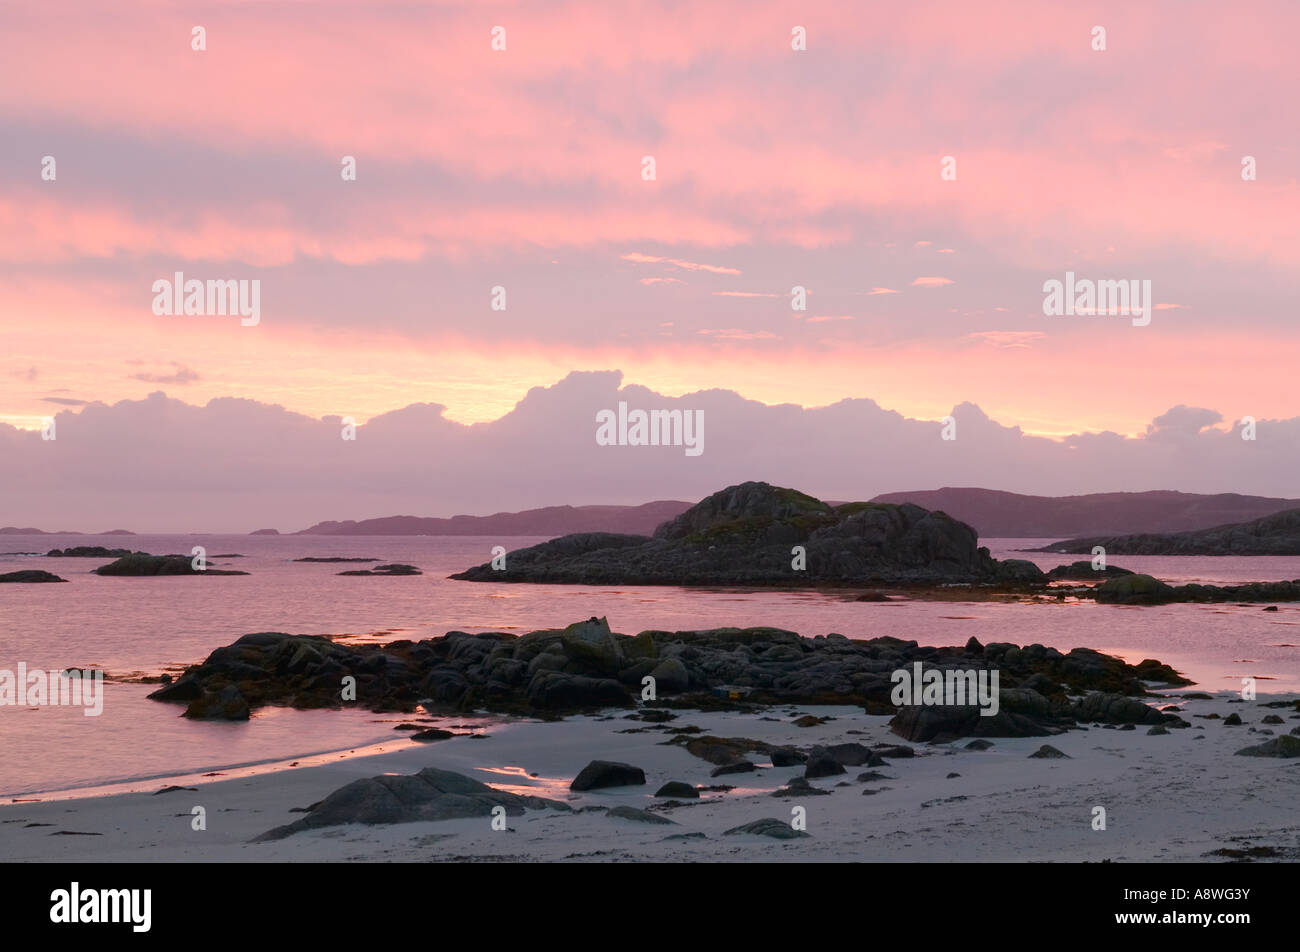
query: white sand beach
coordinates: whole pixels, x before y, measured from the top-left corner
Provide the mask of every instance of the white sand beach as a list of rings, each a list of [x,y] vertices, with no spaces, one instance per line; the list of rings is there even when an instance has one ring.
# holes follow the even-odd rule
[[[965,750],[965,743],[915,746],[916,757],[890,760],[885,768],[849,767],[844,775],[810,781],[832,795],[779,799],[767,794],[804,773],[804,767],[762,767],[767,758],[754,754],[757,772],[709,778],[713,765],[677,746],[664,746],[665,728],[697,725],[708,734],[799,746],[855,741],[867,745],[901,742],[880,717],[849,707],[774,708],[762,714],[680,712],[664,726],[624,719],[623,712],[553,721],[493,721],[489,736],[420,744],[399,736],[381,752],[312,766],[203,782],[195,792],[136,793],[0,805],[0,855],[12,861],[209,862],[242,861],[566,861],[748,862],[757,861],[1213,861],[1212,850],[1269,847],[1278,859],[1300,859],[1300,760],[1233,756],[1236,750],[1271,739],[1251,728],[1285,734],[1300,724],[1295,709],[1262,706],[1285,695],[1232,704],[1229,696],[1185,701],[1172,694],[1193,726],[1160,735],[1093,727],[1052,737],[995,739],[987,751]],[[612,818],[599,811],[530,810],[499,832],[487,817],[378,826],[350,825],[300,832],[279,841],[251,843],[252,837],[303,816],[290,809],[307,807],[355,778],[412,773],[429,766],[455,771],[507,790],[563,800],[574,807],[649,806],[676,826]],[[626,762],[645,770],[647,785],[570,794],[570,780],[593,758]],[[789,823],[795,807],[805,808],[808,837],[785,840],[723,831],[767,816]],[[694,785],[735,784],[735,789],[666,807],[652,793],[672,779]],[[832,720],[806,729],[792,724],[792,713],[812,713]],[[1245,722],[1236,728],[1195,715],[1235,713]],[[1070,759],[1030,759],[1045,742]],[[192,830],[192,807],[205,807],[206,831]],[[1105,807],[1106,830],[1093,830],[1096,806]],[[887,779],[857,781],[858,774],[873,769]],[[1283,725],[1260,725],[1269,713],[1283,717]],[[157,790],[166,783],[151,781],[141,789]]]

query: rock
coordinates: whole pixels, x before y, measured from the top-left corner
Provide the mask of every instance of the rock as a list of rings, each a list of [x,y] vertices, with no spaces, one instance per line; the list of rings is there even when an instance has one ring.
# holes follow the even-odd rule
[[[116,559],[134,554],[143,555],[147,553],[133,553],[131,549],[115,548],[109,548],[98,546],[79,546],[62,549],[53,549],[46,553],[47,557],[64,558],[74,557],[79,558],[112,558]]]
[[[1246,522],[1223,525],[1205,529],[1172,533],[1148,533],[1114,537],[1078,538],[1052,544],[1051,551],[1089,554],[1094,546],[1102,546],[1108,554],[1245,556],[1252,555],[1300,555],[1300,509],[1291,509]]]
[[[1278,715],[1268,714],[1261,719],[1261,723],[1266,724],[1283,724],[1284,720]]]
[[[984,716],[978,706],[938,705],[910,705],[901,707],[889,723],[890,729],[903,738],[915,742],[946,742],[974,734],[1001,737],[1045,736],[1055,731],[1049,726],[1060,719],[1049,716],[1047,701],[1043,699],[1043,713],[1036,717],[1001,708],[995,716]],[[1026,690],[1025,694],[1037,694]],[[1004,696],[1011,692],[999,692]]]
[[[648,723],[665,723],[676,719],[678,715],[672,713],[666,710],[643,708],[639,713],[639,719]]]
[[[946,779],[951,779],[960,778],[961,774],[957,772],[950,772],[946,775]]]
[[[607,619],[592,617],[586,621],[571,624],[562,632],[560,641],[565,653],[575,660],[588,666],[598,673],[615,675],[624,664],[626,659],[621,647],[610,630]]]
[[[449,731],[437,729],[426,729],[410,735],[410,741],[429,742],[448,739],[456,735]]]
[[[1165,727],[1158,725],[1149,728],[1147,732],[1146,732],[1148,736],[1164,735],[1168,735],[1169,731]]]
[[[41,570],[21,570],[12,572],[0,574],[0,583],[44,583],[65,582],[68,581],[54,574]]]
[[[1234,712],[1227,716],[1223,721],[1223,726],[1241,726],[1243,722],[1240,716]]]
[[[674,739],[673,743],[682,744],[690,755],[698,757],[718,766],[733,764],[748,753],[767,754],[771,749],[766,743],[745,738],[722,738],[709,735],[704,735],[697,737],[679,737]]]
[[[903,745],[895,745],[878,748],[876,752],[882,757],[889,759],[911,758],[915,756],[915,752],[913,748]]]
[[[846,773],[845,767],[826,753],[810,755],[805,766],[804,779],[810,779],[838,775]]]
[[[612,818],[629,820],[637,822],[661,825],[675,825],[674,821],[662,816],[643,810],[624,805],[611,807],[607,812],[607,816]]]
[[[1141,574],[1131,574],[1126,576],[1110,579],[1094,588],[1091,593],[1098,602],[1113,604],[1160,604],[1176,600],[1176,594],[1173,588],[1149,575]]]
[[[1282,735],[1262,744],[1244,748],[1235,752],[1236,755],[1257,757],[1290,758],[1300,757],[1300,738],[1289,735]]]
[[[173,682],[162,687],[148,695],[149,699],[164,701],[192,701],[203,695],[203,688],[199,679],[193,675],[185,675]]]
[[[561,630],[543,630],[525,634],[448,632],[445,636],[380,645],[334,643],[329,638],[262,632],[217,649],[153,699],[191,702],[234,683],[252,709],[274,704],[303,709],[341,706],[342,678],[356,677],[356,706],[375,711],[411,712],[423,708],[434,716],[471,710],[527,716],[544,716],[637,706],[641,677],[657,670],[664,678],[659,687],[689,686],[672,700],[673,708],[778,710],[823,704],[854,705],[872,715],[892,714],[891,729],[912,742],[953,740],[964,735],[995,737],[1055,734],[1074,725],[1075,710],[1066,694],[1102,694],[1114,699],[1086,698],[1079,711],[1124,722],[1161,723],[1161,715],[1130,696],[1144,694],[1143,681],[1159,664],[1134,666],[1085,648],[1064,653],[1039,645],[989,644],[975,658],[962,647],[933,648],[895,639],[806,638],[775,628],[732,628],[674,632],[655,631],[628,638],[608,632],[608,623],[600,618]],[[981,718],[976,709],[894,709],[888,672],[919,662],[949,669],[996,667],[1003,671],[998,716]],[[710,763],[720,765],[772,752],[773,746],[733,737]],[[652,722],[673,717],[659,706],[638,711],[641,721]],[[653,644],[658,657],[633,659],[626,648],[639,639],[642,651]],[[794,723],[822,726],[827,719],[806,713]]]
[[[311,807],[307,815],[293,823],[273,829],[255,838],[254,842],[280,839],[304,830],[353,823],[373,825],[491,816],[494,807],[503,806],[508,815],[520,816],[528,809],[571,809],[565,804],[529,796],[521,796],[498,790],[460,774],[428,767],[413,775],[385,775],[353,781]]]
[[[552,671],[540,671],[529,684],[527,691],[528,702],[534,707],[541,709],[587,709],[609,707],[627,707],[632,705],[628,693],[618,681],[605,678],[595,678]]]
[[[965,745],[964,750],[983,751],[989,749],[995,745],[991,742],[983,739],[977,739],[971,741]]]
[[[861,782],[873,782],[881,780],[896,779],[875,771],[868,771],[858,775],[856,779]]]
[[[193,719],[248,720],[250,716],[250,707],[236,686],[229,685],[216,693],[205,693],[191,702],[182,716]]]
[[[765,818],[726,830],[723,835],[749,834],[766,836],[778,839],[789,839],[800,838],[810,836],[807,832],[793,829],[790,824],[778,819]]]
[[[301,557],[291,561],[302,563],[322,563],[326,564],[349,563],[375,563],[381,561],[377,558],[363,557]]]
[[[715,777],[730,774],[754,772],[757,766],[752,762],[747,760],[742,760],[732,763],[719,766],[713,769],[710,774],[711,777]]]
[[[798,727],[805,728],[817,726],[826,723],[826,719],[810,715],[804,715],[795,719],[793,723]]]
[[[645,773],[640,768],[624,763],[599,760],[592,760],[571,783],[570,789],[576,792],[620,786],[642,785],[646,783]]]
[[[1108,566],[1098,569],[1094,569],[1092,562],[1088,560],[1074,561],[1068,565],[1060,565],[1046,573],[1050,579],[1057,580],[1099,581],[1109,578],[1118,577],[1135,574],[1129,570],[1114,566]]]
[[[181,555],[165,555],[159,556],[142,553],[132,553],[121,557],[109,564],[95,568],[94,573],[103,576],[174,576],[178,575],[201,576],[219,576],[246,575],[250,573],[241,571],[216,569],[211,567],[202,570],[194,569],[192,557]]]
[[[1049,745],[1042,745],[1038,750],[1028,756],[1032,759],[1070,759],[1068,755]]]
[[[1095,721],[1105,724],[1156,724],[1166,722],[1168,716],[1134,698],[1113,694],[1094,692],[1081,699],[1074,707],[1072,715],[1076,720]]]
[[[667,782],[655,793],[656,797],[687,799],[699,799],[699,793],[695,787],[687,783],[676,781]]]
[[[868,763],[872,757],[871,750],[859,743],[844,743],[826,747],[815,752],[822,750],[835,761],[845,766],[860,766]]]
[[[1045,578],[1034,564],[1020,559],[998,564],[978,543],[975,530],[941,512],[932,512],[912,504],[854,502],[834,507],[798,491],[761,482],[747,482],[722,489],[657,528],[652,538],[604,533],[576,533],[507,554],[507,570],[495,571],[488,562],[452,576],[470,581],[638,585],[777,585],[788,588],[820,584],[851,584],[857,587],[874,583],[1043,585]],[[805,571],[791,573],[790,548],[796,544],[804,546],[808,558]]]
[[[831,791],[823,790],[812,786],[806,779],[799,777],[793,777],[788,783],[786,787],[773,791],[769,796],[780,798],[827,795],[831,795]]]
[[[656,691],[668,694],[682,693],[690,686],[690,675],[684,663],[676,657],[670,657],[659,662],[650,672],[650,676],[655,679]]]
[[[341,576],[417,576],[423,574],[421,570],[412,565],[395,563],[395,564],[376,565],[373,569],[351,570],[336,573]]]
[[[806,754],[793,747],[774,748],[771,753],[771,761],[774,767],[782,767],[797,766],[806,762],[807,758]]]

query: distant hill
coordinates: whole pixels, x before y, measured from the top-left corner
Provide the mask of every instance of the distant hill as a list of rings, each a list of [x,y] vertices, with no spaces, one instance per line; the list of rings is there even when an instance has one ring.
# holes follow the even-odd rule
[[[690,503],[679,501],[657,501],[635,506],[555,506],[517,512],[504,512],[486,516],[461,515],[448,518],[394,516],[355,521],[328,521],[319,523],[296,534],[335,535],[531,535],[552,537],[576,533],[601,532],[642,535],[650,535],[662,523],[674,518],[691,507]]]
[[[77,535],[81,536],[98,535],[134,535],[135,533],[122,529],[118,529],[95,533],[84,533],[66,530],[56,531],[48,531],[35,528],[23,528],[8,526],[0,528],[0,535]]]
[[[1197,531],[1157,534],[1136,534],[1069,539],[1044,547],[1038,551],[1069,553],[1090,553],[1094,546],[1102,546],[1108,555],[1206,555],[1217,556],[1240,555],[1246,556],[1265,555],[1293,556],[1300,555],[1300,508],[1243,523],[1223,525]]]
[[[931,510],[939,510],[974,527],[982,538],[1053,538],[1185,532],[1250,521],[1290,509],[1300,508],[1300,500],[1229,494],[1208,495],[1167,491],[1092,494],[1060,497],[1036,496],[976,488],[944,488],[939,490],[899,492],[879,495],[872,501],[890,503],[910,502]]]

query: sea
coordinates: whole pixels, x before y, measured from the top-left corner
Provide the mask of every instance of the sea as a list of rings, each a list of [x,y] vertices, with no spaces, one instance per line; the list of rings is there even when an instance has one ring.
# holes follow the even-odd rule
[[[147,700],[155,686],[130,679],[177,672],[248,632],[277,631],[371,642],[436,637],[449,631],[522,633],[603,615],[617,633],[772,625],[811,636],[836,632],[857,640],[887,635],[931,645],[961,645],[969,639],[1096,649],[1135,662],[1152,657],[1175,667],[1205,691],[1240,690],[1243,677],[1255,677],[1259,695],[1300,692],[1300,605],[1281,603],[1275,613],[1258,604],[1107,606],[1084,600],[1044,603],[899,599],[886,602],[856,601],[857,591],[789,591],[487,583],[449,580],[449,574],[490,560],[494,545],[512,550],[545,540],[529,537],[234,535],[0,535],[0,573],[38,567],[64,577],[69,584],[0,584],[0,669],[99,668],[107,673],[102,714],[86,717],[81,707],[0,707],[0,801],[63,798],[127,790],[154,790],[170,780],[290,768],[395,743],[394,726],[412,718],[357,711],[258,710],[248,723],[194,722],[180,716],[183,706]],[[1300,557],[1125,557],[1112,557],[1113,563],[1175,583],[1225,584],[1300,579]],[[91,571],[109,559],[43,557],[47,550],[94,544],[168,555],[205,548],[211,567],[245,570],[248,576],[100,577]],[[345,577],[336,573],[365,565],[297,562],[301,558],[350,557],[413,564],[425,574],[408,577]],[[996,558],[1028,558],[1047,569],[1075,557],[1025,551],[1056,541],[1048,539],[981,539]]]

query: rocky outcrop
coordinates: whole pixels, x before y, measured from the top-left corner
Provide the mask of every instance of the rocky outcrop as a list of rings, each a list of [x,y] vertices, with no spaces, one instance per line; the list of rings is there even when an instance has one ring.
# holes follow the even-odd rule
[[[1060,565],[1054,568],[1046,574],[1050,580],[1099,581],[1135,574],[1130,570],[1115,566],[1106,566],[1102,568],[1094,568],[1090,560],[1083,560],[1073,562],[1067,565]]]
[[[999,691],[999,704],[996,714],[984,716],[979,707],[971,705],[913,705],[902,707],[890,722],[891,730],[910,741],[942,743],[965,737],[1030,737],[1060,734],[1075,727],[1077,722],[1096,722],[1119,725],[1166,725],[1176,727],[1188,726],[1177,715],[1163,713],[1135,698],[1095,691],[1076,701],[1060,695],[1050,698],[1029,687]]]
[[[49,557],[106,558],[118,558],[134,554],[142,556],[146,553],[133,553],[131,549],[112,548],[114,549],[98,546],[78,546],[64,549],[52,549],[45,555]]]
[[[0,573],[0,583],[42,583],[65,582],[68,581],[54,574],[41,570],[20,570],[15,572],[5,573]]]
[[[508,816],[519,816],[531,809],[571,810],[567,804],[531,796],[522,796],[497,790],[471,778],[449,771],[428,767],[413,775],[386,775],[356,780],[335,791],[309,809],[304,817],[292,823],[272,829],[255,838],[254,842],[279,840],[299,832],[344,824],[376,825],[492,816],[494,808],[501,807]]]
[[[214,699],[231,686],[251,709],[270,704],[307,708],[343,706],[344,678],[355,679],[355,704],[374,711],[409,712],[421,707],[435,713],[478,710],[546,716],[614,707],[633,707],[640,698],[644,678],[657,670],[666,676],[655,683],[657,708],[754,709],[771,704],[854,704],[873,714],[894,714],[892,673],[920,662],[928,669],[998,669],[1005,712],[1048,716],[1055,712],[1033,708],[1033,697],[1013,693],[1022,688],[1051,701],[1092,692],[1131,696],[1145,695],[1144,682],[1188,683],[1168,667],[1149,660],[1135,666],[1084,647],[1066,653],[1041,645],[967,642],[965,646],[927,647],[889,637],[855,641],[838,634],[809,638],[777,628],[728,628],[697,631],[648,631],[632,636],[613,633],[605,618],[593,618],[567,627],[523,634],[450,632],[439,639],[344,646],[319,636],[260,633],[243,636],[149,696],[156,700],[190,703],[213,696],[194,713],[225,706]],[[681,738],[691,752],[717,765],[731,764],[750,753],[768,754],[775,748],[742,740]]]
[[[1257,582],[1226,586],[1192,584],[1172,586],[1145,574],[1133,574],[1110,580],[1093,588],[1090,593],[1099,603],[1141,605],[1165,604],[1176,602],[1261,602],[1300,601],[1300,580],[1273,582]]]
[[[749,481],[717,492],[659,527],[652,537],[603,533],[569,535],[507,554],[504,568],[494,569],[490,562],[451,576],[472,581],[647,585],[845,585],[882,582],[900,585],[965,584],[1025,586],[1045,582],[1042,572],[1022,559],[1000,564],[978,545],[974,529],[943,514],[907,504],[851,503],[833,506],[797,491]]]
[[[247,575],[244,571],[215,569],[208,562],[208,567],[202,570],[194,568],[192,557],[182,555],[166,555],[160,556],[141,553],[133,553],[124,556],[109,564],[96,568],[94,573],[104,576],[173,576],[180,575],[213,576]]]
[[[1044,547],[1038,551],[1066,553],[1091,553],[1094,546],[1102,546],[1108,554],[1161,555],[1300,555],[1300,509],[1292,509],[1245,522],[1222,525],[1212,528],[1186,532],[1143,534],[1070,539]]]
[[[407,564],[386,564],[376,566],[372,569],[358,570],[350,570],[336,573],[341,576],[415,576],[423,574],[421,570],[414,566]]]

